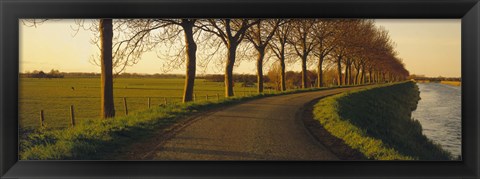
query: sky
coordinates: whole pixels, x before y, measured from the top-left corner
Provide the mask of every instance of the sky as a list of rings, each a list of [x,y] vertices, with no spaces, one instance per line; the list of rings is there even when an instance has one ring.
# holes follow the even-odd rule
[[[391,38],[396,44],[395,48],[398,53],[398,57],[402,59],[410,73],[432,77],[442,76],[447,77],[461,77],[461,19],[377,19],[375,24],[388,30]],[[20,72],[39,70],[48,71],[55,69],[65,72],[100,72],[100,67],[90,61],[99,53],[98,48],[90,43],[94,35],[91,31],[84,30],[74,31],[75,24],[73,20],[59,20],[55,21],[47,21],[34,27],[29,27],[20,22]],[[126,72],[133,73],[165,73],[184,74],[185,66],[180,64],[180,69],[165,71],[165,60],[158,57],[158,52],[153,51],[144,54],[138,64],[127,68]],[[244,60],[237,63],[238,67],[234,68],[234,73],[256,73],[255,63],[251,60]],[[196,73],[201,74],[205,73],[209,74],[216,73],[220,75],[223,71],[222,66],[216,66],[212,62],[209,67]],[[300,63],[287,65],[287,70],[300,71]]]
[[[432,77],[442,76],[447,77],[461,77],[461,19],[450,19],[408,20],[399,20],[383,19],[381,20],[376,20],[376,25],[385,27],[389,32],[391,38],[396,44],[396,49],[399,57],[403,59],[407,69],[412,74],[426,75]]]

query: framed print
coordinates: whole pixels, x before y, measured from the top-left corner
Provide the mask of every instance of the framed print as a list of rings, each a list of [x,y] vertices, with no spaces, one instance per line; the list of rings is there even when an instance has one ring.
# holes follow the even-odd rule
[[[453,1],[331,1],[313,0],[299,2],[278,0],[258,1],[66,1],[1,1],[1,54],[0,152],[1,176],[6,178],[55,177],[65,178],[120,177],[255,177],[382,178],[479,178],[479,156],[478,79],[479,7],[477,0]]]

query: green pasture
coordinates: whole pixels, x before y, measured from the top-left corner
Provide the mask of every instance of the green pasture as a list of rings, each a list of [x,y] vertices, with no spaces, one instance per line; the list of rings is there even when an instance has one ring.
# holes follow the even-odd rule
[[[62,78],[50,79],[20,78],[19,83],[19,121],[21,128],[38,128],[40,125],[40,111],[43,110],[45,121],[47,128],[60,128],[69,126],[70,122],[70,105],[74,105],[75,115],[75,119],[79,122],[87,119],[98,118],[100,114],[100,78]],[[126,99],[129,114],[148,108],[148,98],[150,98],[150,107],[163,105],[166,97],[167,103],[181,103],[184,84],[184,79],[133,78],[116,78],[114,81],[114,99],[116,116],[125,116],[125,111],[123,101],[124,96]],[[196,102],[205,101],[208,94],[210,101],[217,101],[217,93],[220,99],[224,99],[224,83],[218,82],[209,82],[202,79],[196,79],[195,84]],[[242,87],[237,83],[234,88],[235,94],[239,96],[249,95],[255,93],[256,89],[253,87]]]

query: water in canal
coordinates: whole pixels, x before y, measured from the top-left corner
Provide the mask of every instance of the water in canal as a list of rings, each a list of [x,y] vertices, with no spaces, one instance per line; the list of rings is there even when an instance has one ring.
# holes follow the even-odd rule
[[[420,91],[420,95],[421,99],[418,104],[417,109],[412,113],[412,117],[420,122],[423,128],[423,132],[428,138],[441,145],[443,149],[451,152],[455,156],[461,156],[461,87],[448,85],[437,83],[417,83]]]

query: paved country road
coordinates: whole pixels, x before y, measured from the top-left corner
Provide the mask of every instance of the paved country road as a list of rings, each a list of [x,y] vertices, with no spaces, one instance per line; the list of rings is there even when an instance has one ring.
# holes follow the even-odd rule
[[[254,100],[224,108],[220,110],[209,113],[203,115],[165,141],[152,148],[145,154],[140,154],[144,160],[338,160],[338,158],[328,149],[311,136],[303,124],[301,117],[302,110],[305,105],[315,99],[326,96],[361,87],[343,88],[268,97]]]

